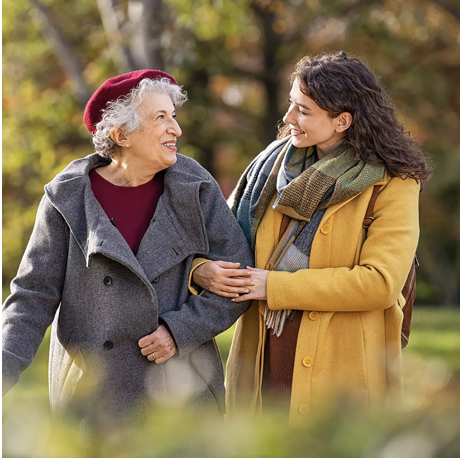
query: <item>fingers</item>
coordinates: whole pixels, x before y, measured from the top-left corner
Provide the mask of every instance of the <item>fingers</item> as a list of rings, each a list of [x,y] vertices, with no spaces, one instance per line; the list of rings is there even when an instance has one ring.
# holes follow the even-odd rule
[[[250,293],[239,295],[238,297],[234,297],[232,300],[232,302],[236,302],[237,303],[246,301],[250,300],[254,300],[258,298],[256,294],[250,292]]]
[[[141,354],[147,357],[148,360],[159,364],[165,362],[177,353],[177,348],[171,335],[164,325],[160,325],[156,331],[151,334],[144,337],[139,340],[138,344],[141,349]]]
[[[165,362],[168,360],[177,353],[177,350],[174,345],[174,347],[170,347],[167,351],[154,351],[146,355],[148,360],[157,364],[160,364]]]
[[[248,289],[242,288],[228,288],[221,286],[223,287],[210,287],[209,290],[212,293],[223,297],[227,297],[231,298],[238,297],[240,293],[241,294],[248,293],[249,291]]]
[[[241,264],[237,262],[237,263],[225,261],[216,261],[215,263],[221,267],[225,269],[238,269],[240,265]]]
[[[154,343],[155,342],[155,338],[154,334],[156,333],[152,333],[152,334],[145,336],[138,341],[138,344],[140,348],[144,348]]]
[[[142,348],[141,353],[142,355],[147,357],[148,360],[159,364],[166,361],[176,354],[177,352],[176,346],[172,340],[171,340],[162,344],[152,344]]]
[[[251,276],[251,272],[249,270],[243,269],[220,268],[218,271],[217,275],[220,275],[226,277],[249,277]]]
[[[232,277],[232,278],[227,279],[226,282],[227,286],[239,287],[243,287],[252,286],[255,284],[254,280],[251,278]]]
[[[158,356],[167,354],[170,350],[172,348],[175,346],[173,342],[169,341],[162,344],[152,344],[142,348],[140,353],[144,356],[148,356],[155,352]]]

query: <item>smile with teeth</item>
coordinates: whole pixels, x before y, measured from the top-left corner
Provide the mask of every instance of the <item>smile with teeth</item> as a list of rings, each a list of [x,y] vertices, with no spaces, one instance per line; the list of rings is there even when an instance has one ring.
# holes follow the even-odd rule
[[[176,150],[176,142],[172,141],[171,142],[167,142],[163,143],[163,145],[170,149],[175,150]]]
[[[291,128],[291,134],[295,136],[298,135],[305,134],[305,132],[303,131]]]

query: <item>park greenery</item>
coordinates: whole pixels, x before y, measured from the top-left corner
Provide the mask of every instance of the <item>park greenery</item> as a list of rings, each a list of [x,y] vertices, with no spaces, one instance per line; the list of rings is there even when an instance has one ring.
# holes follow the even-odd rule
[[[420,197],[421,236],[419,246],[418,289],[411,340],[404,353],[406,404],[396,409],[362,414],[345,400],[332,403],[329,410],[297,427],[289,427],[275,412],[256,421],[243,417],[222,423],[206,416],[197,419],[192,412],[156,411],[142,427],[88,448],[83,445],[73,424],[67,422],[53,423],[50,418],[47,388],[48,335],[31,367],[24,373],[19,384],[3,399],[3,456],[13,458],[98,457],[223,457],[314,457],[322,458],[389,457],[454,458],[460,453],[458,427],[460,392],[460,53],[460,8],[457,0],[81,0],[73,3],[54,0],[5,0],[3,4],[3,295],[15,274],[32,229],[43,186],[72,160],[94,152],[91,140],[82,121],[83,109],[92,92],[107,78],[139,68],[160,68],[174,75],[191,99],[177,112],[184,135],[179,141],[180,152],[196,159],[217,178],[226,196],[250,160],[276,137],[276,126],[286,109],[290,75],[298,58],[308,54],[340,50],[360,57],[378,74],[400,111],[400,118],[412,136],[421,141],[435,172]],[[233,329],[217,338],[224,360],[227,356]]]
[[[160,68],[172,73],[188,92],[190,100],[177,114],[184,134],[179,143],[180,152],[195,158],[217,178],[225,195],[229,193],[241,172],[254,156],[275,138],[277,124],[286,109],[290,75],[297,60],[304,55],[339,50],[361,57],[379,76],[399,109],[401,118],[410,134],[420,140],[434,167],[434,175],[420,198],[421,236],[418,252],[421,266],[418,272],[418,303],[451,306],[460,305],[460,147],[460,8],[456,0],[286,0],[82,0],[70,3],[53,0],[10,0],[3,3],[3,280],[7,285],[15,274],[33,225],[36,209],[46,183],[71,160],[91,153],[94,147],[82,121],[82,111],[92,92],[107,78],[138,68]]]

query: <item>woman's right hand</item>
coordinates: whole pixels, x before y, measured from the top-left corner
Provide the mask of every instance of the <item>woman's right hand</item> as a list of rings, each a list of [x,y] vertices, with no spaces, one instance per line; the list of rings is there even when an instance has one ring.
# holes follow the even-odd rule
[[[251,271],[247,269],[238,269],[241,263],[235,263],[223,261],[211,261],[200,265],[194,270],[192,278],[194,283],[206,290],[220,296],[234,298],[249,292],[247,286],[255,285],[251,278]]]

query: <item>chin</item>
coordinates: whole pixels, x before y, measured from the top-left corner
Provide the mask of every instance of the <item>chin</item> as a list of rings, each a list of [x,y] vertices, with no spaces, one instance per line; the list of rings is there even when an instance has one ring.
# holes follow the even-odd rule
[[[300,138],[298,137],[294,137],[293,135],[292,139],[292,143],[295,147],[299,148],[303,148],[307,147],[312,146],[306,137],[304,136]]]
[[[174,155],[168,158],[167,164],[166,167],[167,168],[173,165],[177,162],[177,155],[175,152]]]

